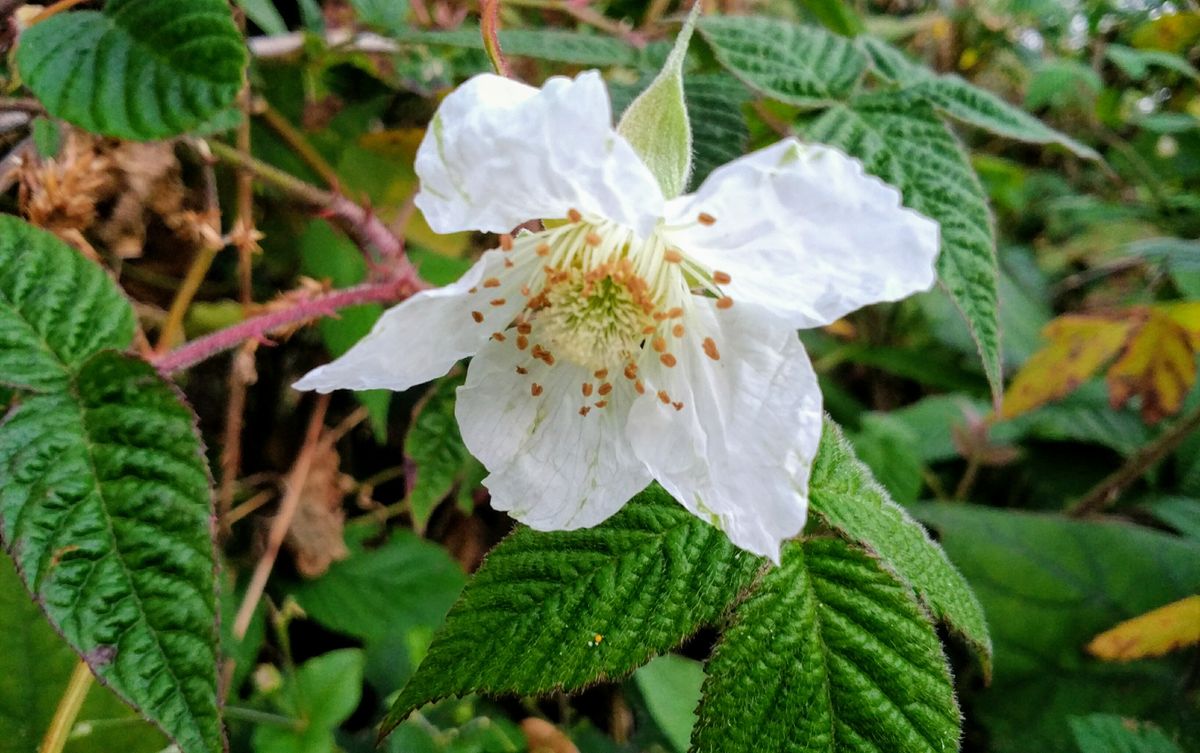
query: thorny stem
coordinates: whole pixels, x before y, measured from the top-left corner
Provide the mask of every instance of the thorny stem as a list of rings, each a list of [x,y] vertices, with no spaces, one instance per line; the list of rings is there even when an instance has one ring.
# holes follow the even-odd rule
[[[256,240],[253,212],[253,185],[254,175],[248,168],[242,167],[236,170],[236,214],[231,235],[238,254],[239,299],[244,310],[249,307],[252,301],[252,260],[256,245]],[[237,150],[242,154],[251,154],[251,94],[248,80],[245,76],[240,98],[242,117],[235,135]]]
[[[230,397],[227,405],[220,462],[221,475],[217,495],[217,513],[222,533],[227,533],[234,522],[230,514],[237,482],[241,469],[241,443],[248,386],[256,379],[254,357],[258,346],[257,340],[249,340],[243,344],[231,361],[228,382]]]
[[[1200,405],[1191,412],[1179,419],[1166,431],[1131,457],[1123,466],[1101,481],[1067,509],[1066,514],[1072,517],[1080,517],[1109,508],[1127,487],[1139,478],[1150,468],[1173,451],[1194,431],[1200,428]]]
[[[86,662],[81,659],[76,665],[57,707],[53,718],[38,749],[38,753],[62,753],[76,719],[94,679],[94,675]]]
[[[263,340],[271,333],[300,323],[330,315],[342,308],[367,303],[394,303],[425,287],[410,265],[407,272],[391,280],[368,283],[315,297],[298,303],[285,309],[260,315],[206,336],[198,338],[154,360],[154,364],[164,376],[189,368],[215,355],[231,349],[248,340]]]
[[[286,481],[286,490],[268,534],[267,546],[253,573],[245,595],[233,623],[233,636],[240,641],[245,635],[292,521],[298,508],[302,491],[318,447],[329,399],[329,394],[322,394],[317,397],[300,452]]]
[[[499,18],[500,0],[480,0],[481,28],[481,35],[486,53],[496,73],[502,76],[511,77],[511,70],[502,52],[498,35],[499,31]]]

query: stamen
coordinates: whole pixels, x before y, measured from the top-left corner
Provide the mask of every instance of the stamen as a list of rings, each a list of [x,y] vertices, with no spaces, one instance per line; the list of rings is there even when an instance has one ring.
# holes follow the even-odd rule
[[[624,375],[627,379],[632,380],[636,379],[638,370],[636,364],[631,363],[625,366]]]
[[[528,369],[521,366],[516,366],[516,373],[520,375],[528,375]]]
[[[667,312],[667,318],[681,318],[684,314],[683,308],[679,307],[674,307]]]
[[[478,311],[472,311],[471,315],[473,319],[476,323],[482,323],[484,319],[484,315]]]
[[[669,263],[679,263],[683,261],[683,255],[677,249],[667,249],[664,254],[664,260]]]
[[[708,357],[715,361],[720,359],[720,355],[715,342],[712,337],[706,337],[703,342],[703,350]]]
[[[501,332],[497,331],[491,335],[491,339],[492,339],[498,342],[503,342],[506,340],[506,336]]]
[[[579,416],[587,416],[591,409],[589,406],[584,406],[579,409]]]
[[[605,396],[612,392],[613,387],[611,383],[606,382],[601,385],[598,390],[598,394],[601,396]]]
[[[657,394],[658,398],[665,404],[670,404],[671,400],[669,395],[665,390],[660,390]]]
[[[517,337],[516,341],[516,345],[518,349],[524,351],[529,344],[528,337],[522,334]]]
[[[712,277],[713,281],[718,284],[727,284],[731,282],[731,275],[725,271],[713,271]]]
[[[540,396],[543,392],[543,387],[535,382],[531,384],[531,394],[534,398]]]
[[[602,380],[606,378],[608,374],[608,368],[602,368],[593,373],[596,379]]]
[[[596,247],[600,245],[603,239],[599,234],[593,231],[588,233],[585,238],[586,243],[591,246]]]
[[[645,388],[643,383],[639,380],[636,380],[634,386],[639,395],[645,395]]]
[[[717,308],[723,310],[728,309],[732,307],[734,302],[732,298],[728,296],[725,296],[718,299],[716,304]]]
[[[677,411],[681,411],[684,407],[684,403],[680,401],[681,402],[673,402],[672,405]]]
[[[523,335],[527,335],[531,333],[532,329],[532,325],[529,322],[522,321],[517,324],[516,328],[518,333]]]
[[[595,402],[595,407],[602,409],[606,407],[608,403],[607,401],[603,400]]]
[[[500,286],[501,282],[497,277],[491,277],[484,280],[482,284],[484,288],[495,288]]]
[[[642,334],[647,335],[653,334],[657,329],[657,327],[649,325],[642,329]]]
[[[582,214],[576,209],[572,208],[568,210],[568,217],[570,221],[574,223],[578,223],[582,218]]]
[[[652,341],[652,346],[655,351],[659,353],[664,353],[667,346],[665,339],[660,336],[656,336]]]
[[[503,251],[507,252],[512,250],[514,245],[512,236],[506,233],[500,235],[500,245]]]
[[[538,245],[535,250],[537,255],[543,257],[548,256],[551,252],[551,246],[547,243],[543,242]]]
[[[681,324],[675,324],[672,329],[672,334],[678,338],[682,338],[685,332],[685,327]]]
[[[716,218],[712,215],[706,212],[702,212],[698,215],[697,219],[699,223],[705,226],[711,226],[716,222]]]
[[[511,268],[515,267],[515,265],[510,258],[505,258],[504,261],[504,267],[507,268]]]
[[[583,396],[588,397],[592,396],[593,388],[593,384],[589,382],[582,383],[582,392]]]
[[[663,364],[669,368],[675,366],[677,362],[676,357],[669,353],[665,353],[660,356],[660,360]]]
[[[468,293],[470,294],[474,294],[478,292],[478,287],[473,287],[469,289]]]

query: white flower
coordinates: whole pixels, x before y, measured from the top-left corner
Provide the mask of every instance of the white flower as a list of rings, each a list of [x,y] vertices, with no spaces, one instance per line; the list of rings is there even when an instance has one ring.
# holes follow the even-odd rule
[[[794,330],[827,324],[868,303],[897,300],[933,284],[938,225],[901,205],[899,192],[865,173],[860,163],[834,149],[785,140],[715,170],[695,194],[668,199],[630,144],[613,130],[607,90],[596,71],[550,80],[539,90],[492,74],[474,77],[444,100],[416,157],[422,188],[417,203],[436,232],[472,229],[504,233],[532,219],[545,220],[544,230],[507,235],[455,284],[417,294],[385,313],[372,332],[339,360],[311,372],[296,385],[298,389],[405,389],[442,375],[463,357],[473,356],[455,409],[466,446],[487,468],[492,505],[537,529],[571,529],[599,524],[655,479],[690,511],[721,529],[740,547],[777,560],[781,541],[800,533],[806,518],[808,477],[822,428],[821,396],[813,369]]]

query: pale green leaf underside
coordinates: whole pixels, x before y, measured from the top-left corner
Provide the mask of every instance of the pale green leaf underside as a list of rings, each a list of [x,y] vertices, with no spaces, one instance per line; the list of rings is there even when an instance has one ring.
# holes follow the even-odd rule
[[[752,578],[762,560],[734,548],[723,533],[693,516],[658,487],[650,487],[599,527],[566,532],[537,532],[522,528],[492,550],[435,636],[426,658],[395,702],[383,728],[389,731],[413,710],[429,701],[475,692],[541,694],[558,689],[573,690],[601,680],[624,676],[656,655],[672,648],[703,625],[714,623]]]
[[[52,114],[92,132],[138,140],[164,138],[182,133],[204,122],[232,103],[241,86],[248,55],[227,3],[220,0],[109,0],[102,11],[85,10],[58,14],[23,32],[16,57],[22,78]]]
[[[936,633],[911,593],[872,557],[835,537],[789,545],[784,551],[782,566],[768,571],[747,601],[740,606],[709,663],[691,751],[698,753],[824,753],[887,751],[891,753],[941,753],[958,749],[959,717],[948,668]]]
[[[998,276],[994,234],[985,194],[958,141],[927,104],[896,93],[858,98],[851,106],[835,105],[810,124],[808,134],[813,140],[835,145],[862,160],[867,170],[901,190],[905,204],[940,223],[942,246],[937,262],[939,278],[964,317],[981,354],[983,366],[994,395],[998,396],[1003,387],[998,316]]]
[[[219,753],[222,745],[216,698],[216,624],[209,479],[192,413],[148,363],[105,350],[80,365],[63,392],[25,396],[0,425],[0,538],[50,620],[107,684],[177,741],[184,753]]]
[[[132,340],[134,325],[133,310],[103,270],[49,233],[10,215],[0,215],[0,384],[25,390],[41,391],[62,389],[68,383],[71,371],[99,349],[125,349]]]
[[[933,614],[966,640],[977,654],[986,672],[991,673],[992,645],[984,613],[967,582],[951,563],[943,550],[931,540],[923,527],[909,516],[903,508],[892,501],[864,464],[857,459],[839,427],[827,419],[810,481],[810,509],[827,523],[874,552],[898,575],[910,585]]]
[[[821,29],[768,18],[712,16],[701,19],[697,27],[705,40],[711,45],[718,60],[723,66],[753,89],[780,101],[803,107],[819,107],[847,97],[854,90],[867,66],[867,59],[847,40]]]

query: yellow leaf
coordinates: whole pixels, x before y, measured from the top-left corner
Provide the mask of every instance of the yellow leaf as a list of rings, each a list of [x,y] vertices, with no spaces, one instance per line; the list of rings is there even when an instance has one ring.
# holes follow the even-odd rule
[[[1049,323],[1042,333],[1048,344],[1031,356],[1014,378],[1004,396],[1000,417],[1007,419],[1022,414],[1051,401],[1064,397],[1120,351],[1137,322],[1133,319],[1107,315],[1087,315],[1079,314],[1062,316]]]
[[[1160,656],[1171,651],[1200,642],[1200,596],[1192,596],[1159,608],[1138,617],[1125,621],[1095,637],[1087,646],[1088,652],[1101,659],[1113,661],[1123,661]]]
[[[1184,399],[1196,379],[1195,353],[1191,337],[1187,329],[1161,308],[1147,309],[1145,322],[1130,338],[1123,352],[1107,373],[1111,403],[1114,408],[1124,405],[1133,395],[1140,395],[1142,418],[1149,424],[1180,411]]]
[[[1180,303],[1169,304],[1159,307],[1167,316],[1180,325],[1189,333],[1193,350],[1200,350],[1200,300]]]

